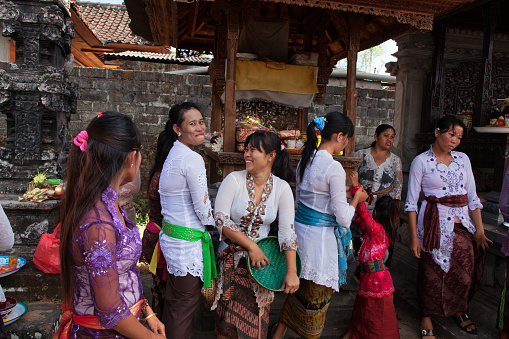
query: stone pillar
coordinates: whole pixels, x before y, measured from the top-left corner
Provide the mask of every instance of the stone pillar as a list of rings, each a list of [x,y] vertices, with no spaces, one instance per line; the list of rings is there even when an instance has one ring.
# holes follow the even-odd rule
[[[391,75],[396,76],[395,106],[394,117],[394,126],[396,130],[396,135],[394,145],[394,151],[401,157],[403,165],[403,171],[408,173],[412,161],[419,152],[418,143],[415,135],[421,132],[422,116],[422,110],[425,103],[425,90],[431,63],[432,52],[431,48],[432,42],[432,38],[431,33],[419,33],[417,34],[404,34],[396,39],[398,46],[398,52],[394,54],[398,59],[396,63],[391,65]]]
[[[70,114],[76,112],[77,85],[67,80],[73,65],[73,57],[71,53],[71,41],[74,36],[74,24],[66,19],[68,15],[68,3],[55,0],[10,1],[0,0],[0,20],[3,36],[15,39],[15,62],[7,64],[6,70],[0,70],[0,112],[6,115],[7,135],[5,146],[0,149],[0,191],[19,194],[26,189],[26,184],[37,171],[46,171],[52,177],[62,177],[66,166],[69,146],[68,135],[68,126]]]

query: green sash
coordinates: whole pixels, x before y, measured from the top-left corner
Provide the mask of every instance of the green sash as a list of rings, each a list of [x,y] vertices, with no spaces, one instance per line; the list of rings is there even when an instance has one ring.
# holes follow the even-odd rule
[[[163,232],[170,237],[190,241],[197,241],[201,239],[202,243],[204,267],[204,274],[203,278],[204,282],[204,288],[211,287],[211,280],[217,277],[216,263],[212,241],[208,232],[181,226],[171,224],[163,220]]]

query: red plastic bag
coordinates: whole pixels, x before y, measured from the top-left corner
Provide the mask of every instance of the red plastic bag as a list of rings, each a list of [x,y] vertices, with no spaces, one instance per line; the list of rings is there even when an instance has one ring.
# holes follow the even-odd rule
[[[59,223],[52,234],[43,234],[40,239],[39,244],[38,244],[33,257],[33,261],[36,268],[42,271],[47,274],[60,274],[59,244],[59,237],[60,223]]]

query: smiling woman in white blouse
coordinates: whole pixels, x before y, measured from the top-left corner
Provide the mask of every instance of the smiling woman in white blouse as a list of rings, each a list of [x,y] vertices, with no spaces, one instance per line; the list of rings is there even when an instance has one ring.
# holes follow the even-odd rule
[[[453,151],[460,143],[466,132],[465,125],[454,116],[443,116],[438,122],[434,132],[436,140],[429,150],[419,155],[413,160],[410,170],[407,198],[405,208],[407,213],[411,239],[410,252],[419,259],[417,285],[417,291],[421,314],[421,338],[435,339],[431,316],[454,317],[456,321],[465,332],[472,334],[477,332],[476,326],[467,316],[468,303],[473,295],[482,275],[486,250],[490,241],[485,235],[481,215],[482,204],[477,195],[475,182],[469,158],[465,153]],[[418,214],[418,202],[421,190],[426,195]]]
[[[186,102],[172,107],[168,115],[174,128],[170,130],[170,138],[173,143],[162,169],[159,184],[159,189],[163,229],[160,234],[160,246],[167,264],[168,275],[163,316],[167,338],[191,338],[192,334],[194,314],[199,298],[202,286],[209,287],[211,279],[215,278],[215,260],[210,238],[205,226],[215,224],[208,194],[206,172],[203,158],[197,153],[193,151],[194,147],[204,142],[205,125],[202,115],[195,104]]]
[[[270,305],[274,297],[274,293],[260,286],[251,279],[247,266],[247,257],[250,257],[252,265],[260,268],[271,263],[255,241],[268,236],[270,225],[278,215],[278,235],[280,250],[284,252],[287,264],[287,270],[282,287],[286,293],[294,293],[299,287],[296,263],[297,238],[294,228],[294,200],[290,185],[284,180],[289,180],[292,174],[289,164],[289,153],[281,147],[281,142],[275,133],[259,131],[246,138],[244,158],[246,162],[246,170],[230,173],[221,184],[216,199],[214,213],[221,240],[219,248],[219,278],[218,289],[212,309],[216,309],[216,321],[215,338],[267,338]]]

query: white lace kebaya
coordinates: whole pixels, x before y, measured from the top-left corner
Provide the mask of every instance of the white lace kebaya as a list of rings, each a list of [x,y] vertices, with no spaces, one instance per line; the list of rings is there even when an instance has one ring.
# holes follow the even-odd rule
[[[298,246],[294,225],[295,206],[293,194],[287,182],[271,174],[266,182],[260,203],[256,206],[255,202],[254,181],[250,173],[244,170],[230,173],[223,181],[220,187],[216,198],[214,211],[216,223],[220,233],[220,250],[226,248],[225,238],[222,233],[223,227],[227,227],[236,232],[242,232],[255,242],[260,239],[268,236],[271,224],[279,214],[278,224],[279,226],[278,237],[281,251],[286,250],[297,250]],[[261,288],[253,281],[253,287],[259,308],[263,310],[265,306],[273,301],[274,294],[265,288]],[[224,267],[224,263],[220,260],[218,276],[218,289],[212,310],[216,308],[222,291]],[[248,258],[248,251],[234,253],[234,266],[237,267],[240,258]]]
[[[482,204],[476,193],[476,187],[470,161],[467,155],[461,152],[451,151],[452,160],[449,166],[436,162],[436,157],[431,146],[429,150],[419,155],[413,160],[410,170],[407,198],[405,206],[405,212],[412,211],[418,212],[418,203],[421,187],[425,196],[435,195],[438,199],[446,196],[467,194],[468,200],[468,205],[463,207],[448,207],[438,203],[441,236],[440,241],[440,248],[431,250],[432,258],[446,273],[449,271],[451,254],[453,250],[453,239],[455,235],[453,231],[455,222],[460,222],[470,233],[474,234],[476,229],[470,218],[469,211],[483,208]],[[423,225],[423,217],[427,203],[424,199],[419,212],[417,223],[417,235],[421,245],[421,250],[424,250],[422,246],[424,230]]]
[[[159,185],[159,191],[161,203],[161,213],[166,221],[172,224],[205,231],[205,225],[214,225],[214,220],[208,194],[207,182],[205,165],[202,157],[185,145],[177,140],[169,153],[162,170]],[[170,237],[160,231],[160,245],[167,264],[168,272],[176,276],[184,276],[188,274],[203,279],[203,262],[202,241],[189,241]]]
[[[346,174],[341,164],[333,159],[332,155],[323,149],[315,152],[307,166],[303,180],[300,182],[299,170],[297,170],[296,203],[300,203],[319,212],[335,216],[337,223],[344,227],[349,227],[356,209],[348,204],[346,196]],[[319,227],[307,225],[296,222],[295,226],[299,244],[299,251],[303,263],[302,278],[323,286],[330,287],[339,292],[338,279],[339,274],[338,261],[338,246],[333,227]]]

